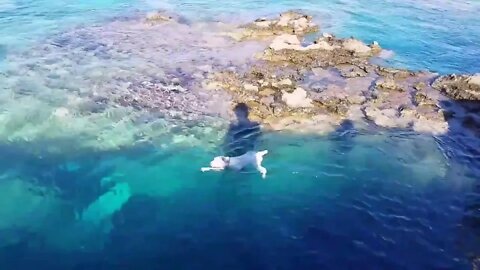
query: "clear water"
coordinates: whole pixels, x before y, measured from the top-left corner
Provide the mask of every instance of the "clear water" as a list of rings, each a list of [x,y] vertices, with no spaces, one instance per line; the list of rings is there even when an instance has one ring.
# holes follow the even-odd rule
[[[7,50],[14,50],[23,45],[53,32],[72,26],[99,21],[115,15],[124,15],[133,9],[148,10],[158,8],[175,10],[196,19],[205,18],[228,19],[233,17],[248,20],[269,14],[274,14],[289,9],[303,9],[316,16],[320,22],[324,31],[330,31],[341,36],[354,36],[367,41],[377,40],[382,46],[395,52],[395,57],[390,64],[413,69],[427,69],[442,73],[473,73],[478,72],[480,65],[476,59],[479,53],[480,35],[480,20],[477,15],[480,11],[480,3],[476,1],[459,1],[454,2],[442,0],[426,1],[406,1],[376,0],[367,2],[357,1],[327,0],[323,1],[305,0],[287,0],[277,1],[259,0],[237,1],[212,1],[206,0],[174,1],[140,0],[56,1],[0,0],[0,57]]]
[[[83,134],[97,129],[101,134],[111,134],[98,118],[87,119],[77,131],[67,134],[65,127],[55,126],[62,135],[50,140],[41,140],[22,124],[42,121],[46,104],[57,104],[65,79],[89,88],[90,78],[82,85],[77,73],[87,73],[89,65],[73,61],[64,66],[69,72],[60,79],[54,76],[46,85],[33,80],[42,75],[25,71],[3,74],[7,86],[34,88],[44,100],[15,103],[16,111],[12,111],[5,93],[1,93],[0,196],[0,269],[224,269],[470,269],[472,259],[480,255],[480,244],[478,203],[480,195],[478,183],[480,172],[478,147],[468,138],[452,133],[436,137],[376,129],[359,133],[339,131],[325,136],[274,133],[264,134],[260,147],[271,150],[264,164],[270,170],[266,181],[254,173],[202,173],[198,170],[219,152],[220,140],[215,139],[208,145],[176,146],[167,140],[176,133],[165,134],[164,144],[139,144],[93,151],[68,151],[89,137]],[[375,40],[396,53],[390,64],[417,69],[431,69],[442,73],[457,72],[479,72],[480,65],[475,58],[479,53],[480,35],[479,3],[464,1],[453,4],[447,1],[368,1],[241,1],[26,1],[0,0],[0,57],[7,66],[41,64],[57,54],[27,54],[72,27],[84,28],[93,24],[104,25],[113,17],[131,14],[136,9],[167,8],[181,13],[193,20],[215,19],[247,21],[260,15],[274,14],[287,8],[303,8],[318,18],[325,30],[344,36],[353,35],[368,41]],[[79,48],[91,45],[96,38],[105,40],[105,35],[75,40],[78,47],[59,52],[64,59],[73,59]],[[96,67],[104,71],[123,65],[146,64],[135,60],[114,59]],[[8,113],[17,117],[11,121],[3,121]],[[53,132],[46,126],[41,132]],[[110,82],[101,85],[108,88]]]

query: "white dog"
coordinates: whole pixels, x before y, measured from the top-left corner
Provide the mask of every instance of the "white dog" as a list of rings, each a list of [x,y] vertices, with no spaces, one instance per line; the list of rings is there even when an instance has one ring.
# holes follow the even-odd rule
[[[264,179],[266,176],[267,170],[262,165],[263,158],[268,152],[268,150],[258,152],[250,151],[240,156],[234,157],[216,156],[210,163],[210,167],[205,167],[201,168],[201,172],[210,171],[221,171],[227,169],[227,168],[236,170],[238,171],[250,165],[256,168],[261,174]]]

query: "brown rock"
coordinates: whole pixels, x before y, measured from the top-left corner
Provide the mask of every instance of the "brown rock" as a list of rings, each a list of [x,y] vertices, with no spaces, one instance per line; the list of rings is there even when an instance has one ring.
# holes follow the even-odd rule
[[[349,66],[341,66],[336,68],[339,70],[341,76],[345,78],[365,77],[366,76],[368,75],[368,71],[366,67],[365,66],[361,67],[353,65],[353,66],[347,65]]]
[[[417,91],[414,96],[414,101],[417,105],[422,106],[422,105],[431,106],[437,107],[437,103],[426,95],[425,93],[418,91]]]
[[[263,97],[270,96],[276,93],[276,91],[271,88],[265,88],[263,89],[259,92],[260,97],[261,96],[265,96]]]
[[[424,82],[419,82],[417,83],[412,87],[416,90],[419,91],[420,91],[424,89],[425,89],[426,85]]]
[[[450,97],[456,100],[480,101],[480,75],[475,75],[471,76],[465,75],[452,75],[442,76],[436,79],[432,85],[434,88],[443,92]]]
[[[279,18],[273,19],[261,18],[252,23],[242,26],[239,32],[230,33],[230,36],[238,40],[259,39],[263,39],[284,34],[297,35],[304,35],[309,33],[318,31],[318,26],[312,21],[312,17],[298,12],[289,11],[280,14]]]
[[[404,89],[396,83],[394,79],[390,77],[379,78],[375,83],[376,89],[387,91],[398,91],[402,92],[406,90]]]

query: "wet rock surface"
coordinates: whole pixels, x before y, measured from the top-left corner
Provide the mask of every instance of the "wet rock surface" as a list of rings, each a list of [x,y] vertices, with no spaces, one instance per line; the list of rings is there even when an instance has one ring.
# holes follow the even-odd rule
[[[316,125],[321,133],[325,125],[320,125],[311,119],[322,118],[325,123],[330,123],[334,125],[343,120],[353,120],[358,123],[370,121],[381,127],[393,128],[412,129],[418,132],[441,134],[448,132],[452,121],[465,122],[463,118],[479,105],[471,104],[468,108],[451,100],[461,100],[478,101],[480,90],[480,75],[464,76],[453,75],[436,78],[436,74],[424,71],[414,72],[407,70],[384,67],[372,64],[371,60],[382,54],[382,49],[378,43],[367,44],[354,38],[342,39],[327,33],[317,33],[318,37],[313,43],[304,43],[304,31],[281,31],[272,26],[285,19],[283,14],[278,18],[269,20],[261,19],[251,24],[250,28],[260,32],[249,37],[270,37],[270,45],[262,52],[257,54],[258,62],[245,73],[219,73],[208,83],[215,83],[232,94],[235,101],[248,103],[252,108],[256,119],[275,129],[292,128],[298,131],[298,126]],[[469,126],[475,126],[476,121],[467,121]],[[295,18],[301,18],[300,14],[296,14]],[[288,79],[289,84],[281,84]],[[256,91],[244,91],[248,88]],[[242,90],[241,85],[248,86]]]
[[[449,75],[440,77],[434,81],[433,86],[437,89],[443,92],[447,95],[453,99],[457,100],[470,101],[480,101],[480,73],[471,76],[467,75]]]
[[[281,13],[279,17],[270,19],[266,18],[260,18],[251,23],[248,24],[241,27],[237,31],[230,33],[230,36],[238,40],[259,39],[271,38],[271,37],[283,34],[298,35],[304,35],[318,30],[318,26],[312,21],[312,17],[295,11],[290,11]]]

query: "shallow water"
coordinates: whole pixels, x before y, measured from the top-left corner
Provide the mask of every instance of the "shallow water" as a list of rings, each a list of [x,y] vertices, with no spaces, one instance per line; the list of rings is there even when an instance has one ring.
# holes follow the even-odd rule
[[[356,133],[347,129],[323,136],[276,133],[264,134],[260,147],[270,151],[263,164],[269,171],[265,181],[255,172],[202,173],[198,170],[219,153],[226,123],[210,110],[206,124],[195,118],[178,125],[175,115],[164,118],[119,107],[104,107],[102,102],[84,104],[84,97],[124,88],[126,81],[138,85],[144,80],[164,86],[163,78],[174,76],[188,82],[190,78],[181,74],[196,72],[191,61],[199,61],[219,70],[244,65],[251,53],[263,46],[253,43],[240,51],[233,45],[210,34],[223,26],[211,24],[193,26],[199,34],[191,33],[191,28],[145,28],[137,23],[117,19],[144,9],[165,8],[181,13],[190,21],[216,20],[237,22],[277,13],[289,8],[300,8],[315,16],[325,30],[343,36],[353,35],[366,41],[376,40],[395,53],[389,64],[416,69],[428,69],[440,72],[479,72],[480,66],[475,57],[480,51],[480,19],[475,16],[480,10],[479,3],[464,1],[453,4],[447,1],[370,1],[368,5],[359,1],[244,1],[240,2],[186,1],[26,1],[0,0],[0,60],[3,66],[0,106],[0,269],[158,269],[346,269],[357,268],[380,269],[469,269],[474,258],[480,256],[478,164],[478,146],[469,138],[452,132],[438,137],[373,128]],[[222,113],[225,105],[217,102],[223,97],[184,96],[186,109],[194,97]],[[64,105],[76,113],[60,117]],[[158,30],[170,39],[154,37]],[[193,51],[189,45],[198,43],[199,51]]]

